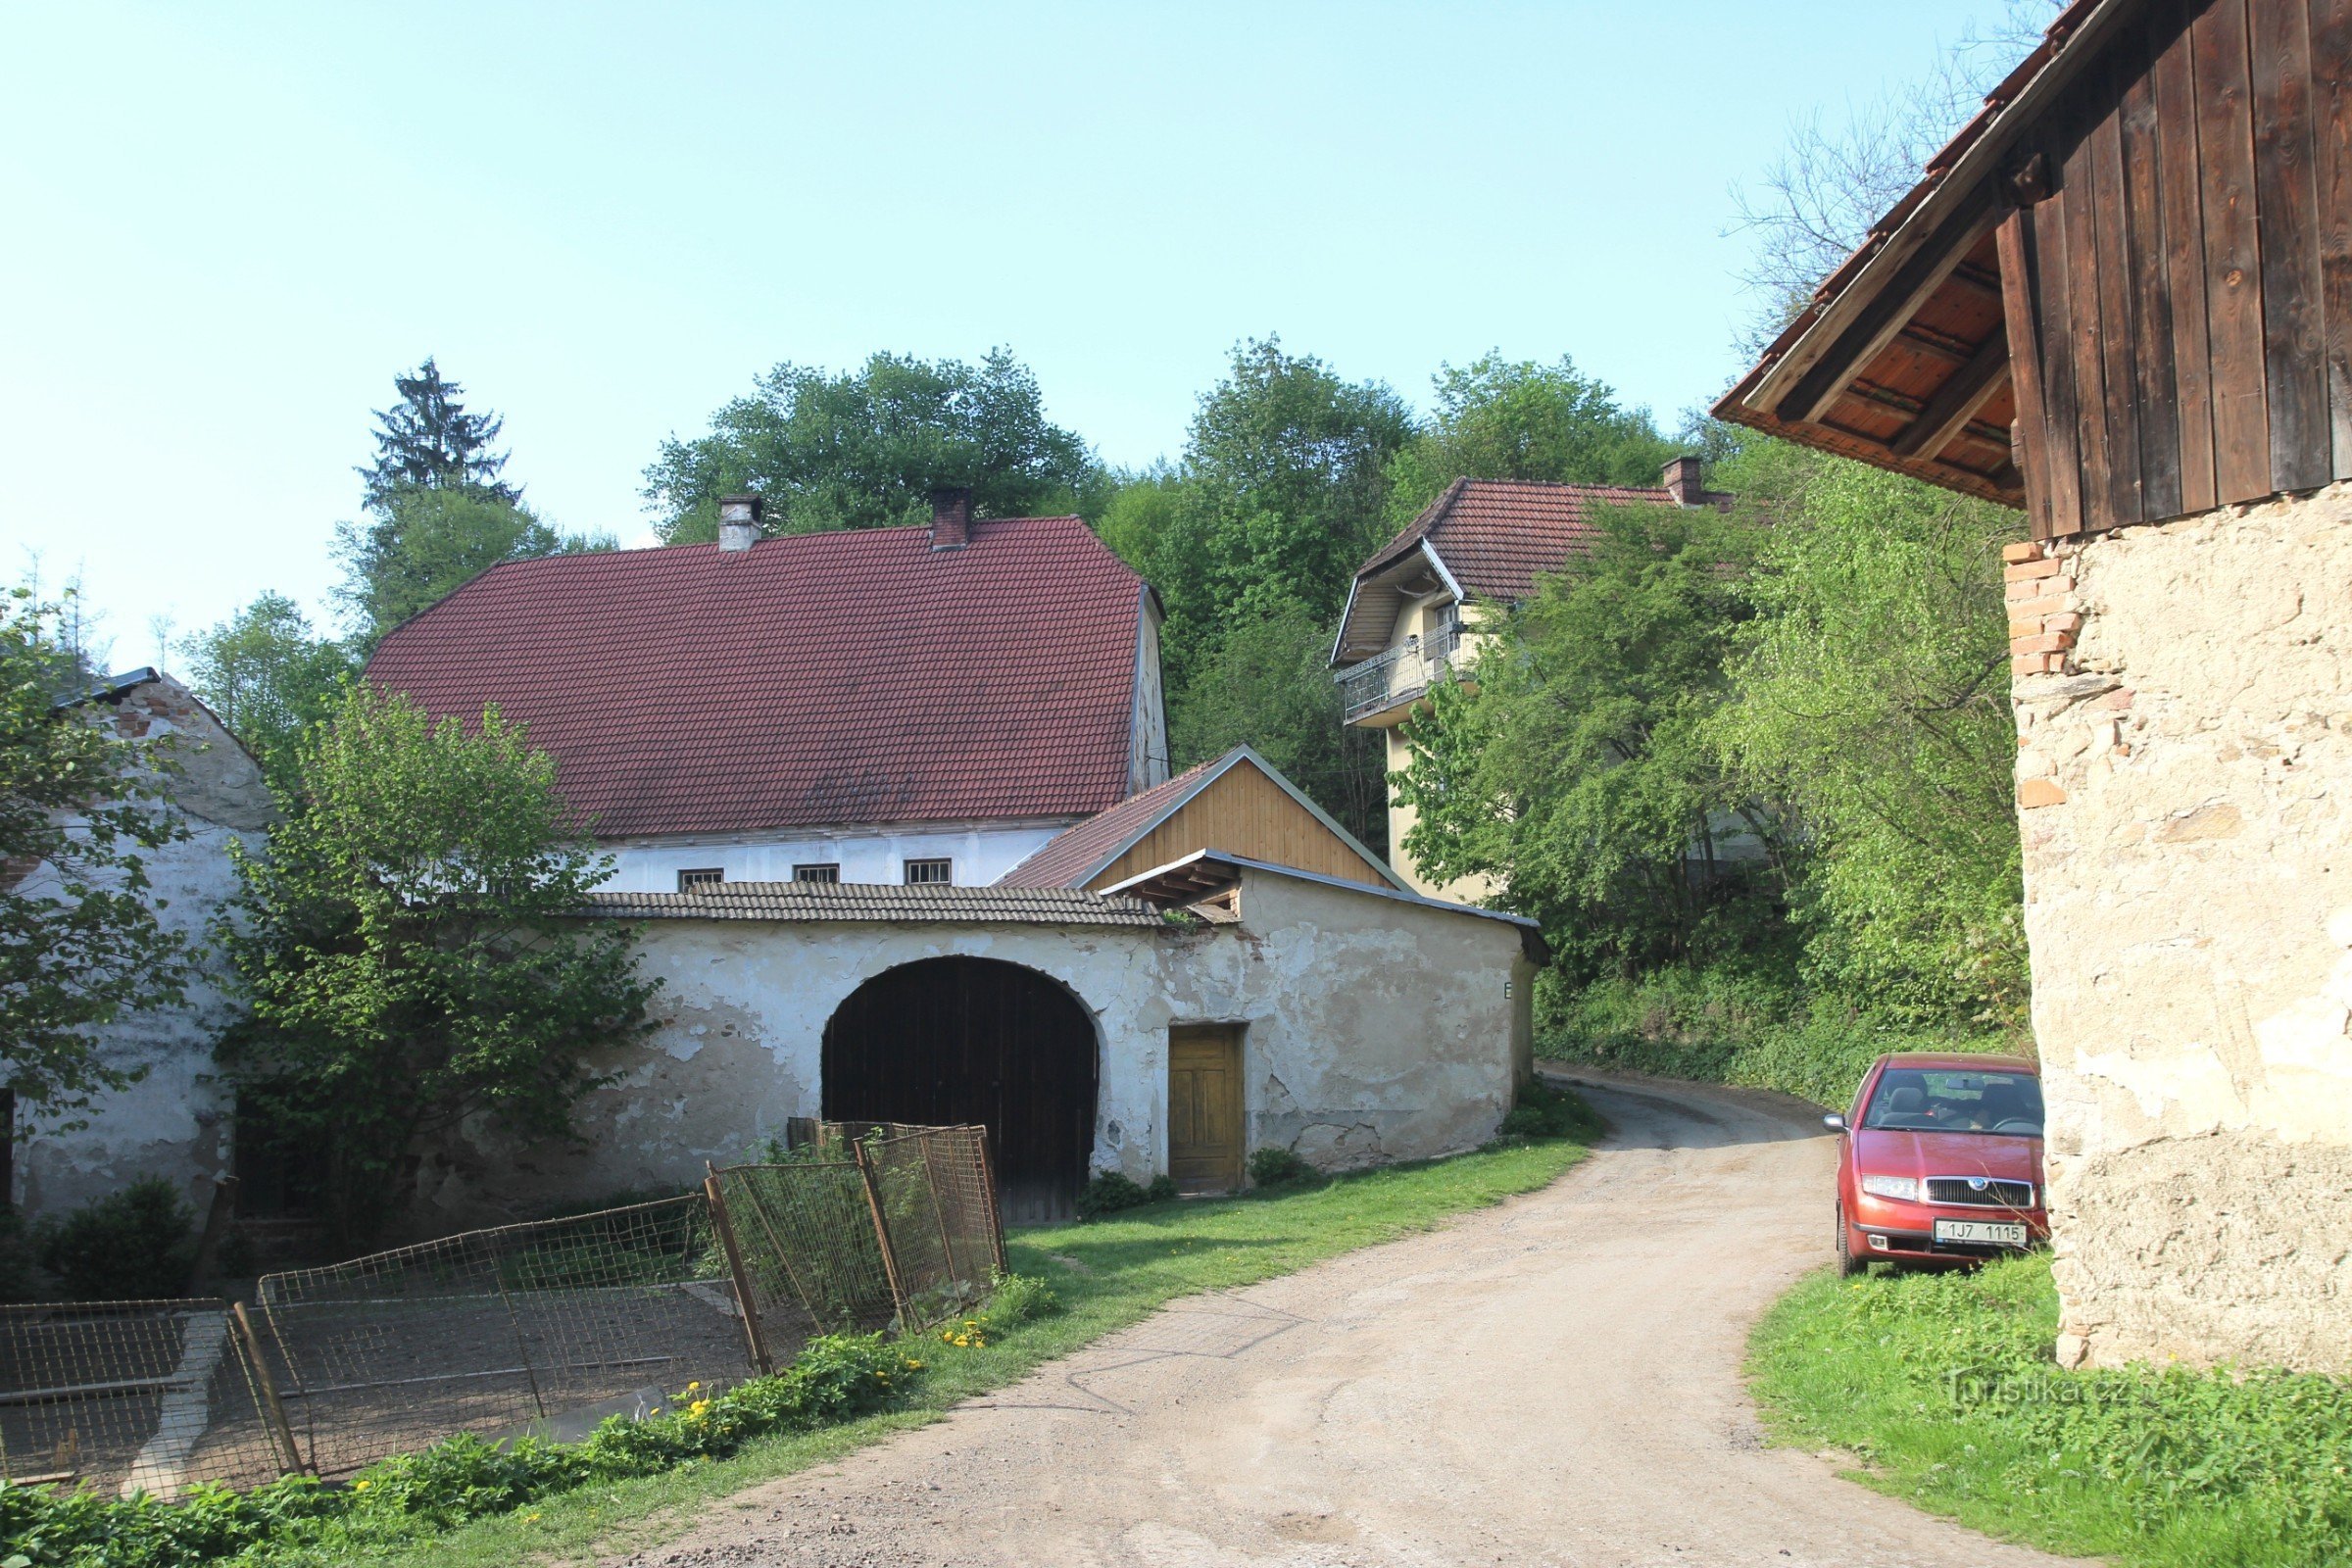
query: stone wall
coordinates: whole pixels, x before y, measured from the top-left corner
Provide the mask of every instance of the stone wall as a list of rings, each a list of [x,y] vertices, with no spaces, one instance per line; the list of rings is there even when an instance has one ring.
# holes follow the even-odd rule
[[[2034,1025],[2051,1104],[2047,1152],[2065,1361],[2232,1360],[2352,1373],[2352,485],[2009,552],[2013,684]]]
[[[656,1034],[598,1065],[620,1076],[580,1107],[578,1144],[514,1150],[479,1125],[430,1157],[414,1227],[427,1233],[513,1219],[628,1192],[674,1191],[702,1180],[705,1162],[734,1162],[792,1117],[821,1114],[822,1032],[833,1011],[863,982],[908,961],[953,955],[1013,962],[1048,976],[1077,998],[1094,1019],[1102,1056],[1093,1166],[1146,1181],[1167,1167],[1167,1029],[1177,1023],[1242,1023],[1250,1148],[1287,1146],[1322,1168],[1339,1169],[1464,1150],[1490,1139],[1532,1062],[1526,1002],[1534,971],[1511,923],[1314,878],[1249,870],[1239,894],[1240,923],[1190,930],[906,922],[891,924],[657,920],[646,927],[644,967],[662,978]]]
[[[19,1152],[16,1201],[27,1216],[64,1211],[114,1192],[134,1179],[158,1174],[173,1182],[201,1213],[211,1198],[214,1178],[229,1169],[232,1099],[214,1072],[213,1044],[237,1014],[220,959],[212,954],[201,960],[182,1004],[124,1015],[100,1031],[99,1052],[108,1065],[145,1072],[132,1087],[97,1096],[76,1131],[42,1130],[39,1115],[20,1107],[34,1129]],[[276,811],[258,766],[212,713],[177,682],[166,677],[137,686],[112,704],[92,702],[78,711],[129,740],[153,744],[170,762],[169,795],[188,834],[143,856],[161,926],[203,946],[205,927],[236,890],[237,879],[227,847],[234,838],[259,851]]]

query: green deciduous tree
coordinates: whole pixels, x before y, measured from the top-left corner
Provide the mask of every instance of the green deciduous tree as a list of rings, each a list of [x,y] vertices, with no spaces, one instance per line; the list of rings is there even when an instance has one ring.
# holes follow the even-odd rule
[[[1399,529],[1458,477],[1655,487],[1665,462],[1683,450],[1660,434],[1646,412],[1622,408],[1612,388],[1580,372],[1565,355],[1555,365],[1506,361],[1492,351],[1466,367],[1444,366],[1434,380],[1435,409],[1428,425],[1390,464],[1389,522]]]
[[[1788,803],[1808,852],[1795,902],[1816,982],[1910,1019],[2021,1023],[2028,988],[2013,776],[2016,747],[1998,548],[2019,533],[2017,514],[1872,468],[1777,443],[1760,443],[1730,468],[1749,507],[1771,520],[1743,592],[1757,614],[1736,633],[1728,705],[1713,727],[1720,747],[1752,787]]]
[[[190,685],[261,762],[273,787],[283,792],[293,788],[297,739],[306,728],[326,716],[345,678],[353,671],[353,661],[342,644],[317,636],[307,616],[289,597],[267,590],[227,619],[189,638],[187,659]]]
[[[607,869],[557,794],[552,760],[490,710],[476,726],[432,721],[410,702],[356,686],[300,745],[303,799],[261,857],[239,855],[242,893],[218,930],[251,999],[252,1018],[223,1041],[220,1056],[278,1124],[325,1154],[329,1218],[346,1241],[366,1239],[399,1208],[424,1142],[478,1114],[524,1140],[566,1136],[577,1101],[599,1082],[592,1054],[642,1034],[655,984],[636,972],[633,927],[574,918]]]
[[[79,676],[73,654],[59,639],[57,611],[19,591],[0,605],[0,1080],[41,1120],[69,1125],[98,1092],[125,1087],[141,1075],[107,1062],[91,1031],[127,1012],[178,1001],[188,977],[186,943],[158,922],[143,857],[185,832],[164,804],[160,777],[170,759],[141,743],[123,740],[59,699]]]
[[[366,506],[382,509],[396,493],[418,489],[458,490],[486,496],[510,503],[520,500],[520,489],[507,485],[501,478],[508,455],[489,451],[504,425],[499,415],[467,413],[461,401],[462,384],[444,378],[430,356],[416,371],[394,377],[400,399],[392,409],[375,411],[377,455],[373,464],[358,469],[366,482]]]
[[[1596,509],[1594,548],[1546,578],[1477,663],[1473,684],[1437,686],[1430,711],[1407,725],[1416,760],[1397,778],[1400,797],[1420,813],[1404,843],[1433,880],[1487,875],[1505,885],[1506,906],[1542,919],[1571,982],[1732,953],[1756,936],[1755,900],[1776,892],[1780,833],[1771,810],[1724,767],[1705,728],[1723,696],[1723,662],[1747,609],[1736,585],[1745,538],[1712,511],[1633,506]],[[1766,851],[1762,864],[1738,864],[1733,845]]]
[[[521,504],[485,491],[445,488],[402,488],[386,493],[368,521],[336,524],[334,550],[343,566],[344,579],[334,592],[348,612],[354,647],[365,656],[398,622],[426,609],[480,572],[506,561],[543,557],[577,550],[613,548],[610,539],[564,537]]]
[[[858,369],[840,373],[781,363],[760,379],[753,394],[730,402],[713,416],[710,432],[688,442],[670,438],[646,472],[645,493],[665,542],[684,543],[715,539],[718,497],[754,491],[765,497],[767,527],[782,533],[920,523],[930,518],[930,490],[945,485],[970,486],[980,515],[1012,516],[1096,512],[1109,488],[1083,440],[1046,417],[1035,374],[1002,348],[973,363],[876,353]]]

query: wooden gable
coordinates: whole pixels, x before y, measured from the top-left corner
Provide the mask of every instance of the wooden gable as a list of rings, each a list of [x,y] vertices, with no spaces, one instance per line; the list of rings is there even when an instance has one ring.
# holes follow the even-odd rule
[[[1390,885],[1380,866],[1264,772],[1251,756],[1242,756],[1161,819],[1083,885],[1098,891],[1203,849],[1380,886]]]

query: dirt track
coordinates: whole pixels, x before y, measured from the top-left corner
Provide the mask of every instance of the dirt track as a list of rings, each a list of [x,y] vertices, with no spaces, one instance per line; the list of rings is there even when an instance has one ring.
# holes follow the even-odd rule
[[[940,1422],[832,1465],[737,1495],[685,1538],[631,1564],[716,1565],[1146,1565],[1835,1564],[1866,1568],[1996,1568],[2060,1560],[1993,1543],[1839,1480],[1819,1457],[1763,1447],[1738,1375],[1747,1326],[1792,1278],[1829,1258],[1828,1181],[1834,1148],[1796,1102],[1740,1092],[1587,1078],[1587,1092],[1617,1129],[1603,1149],[1558,1184],[1435,1233],[1350,1255],[1243,1291],[1190,1298]]]

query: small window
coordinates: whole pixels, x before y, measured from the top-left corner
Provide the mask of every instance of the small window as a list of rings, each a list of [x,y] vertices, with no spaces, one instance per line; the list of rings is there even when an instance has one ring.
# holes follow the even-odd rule
[[[908,859],[904,862],[904,880],[906,885],[953,885],[952,858],[926,858],[922,859]]]
[[[797,864],[793,867],[793,878],[795,882],[826,884],[837,884],[841,882],[840,865],[836,862]]]
[[[680,870],[677,875],[677,888],[680,893],[690,893],[715,887],[723,883],[725,879],[723,868],[698,868]]]

